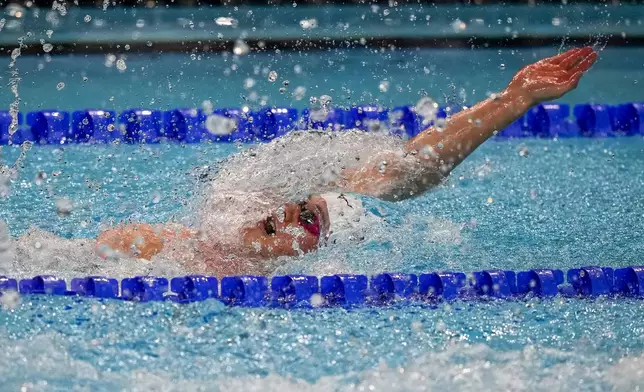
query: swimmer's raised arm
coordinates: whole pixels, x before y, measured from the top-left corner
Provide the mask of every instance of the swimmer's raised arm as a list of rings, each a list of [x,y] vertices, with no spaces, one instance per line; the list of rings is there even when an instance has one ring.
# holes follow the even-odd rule
[[[387,199],[403,199],[419,193],[437,184],[482,143],[514,122],[532,107],[542,102],[556,99],[576,88],[582,75],[593,65],[598,55],[589,47],[579,49],[573,49],[556,56],[544,59],[521,69],[502,92],[452,116],[447,120],[444,129],[428,128],[406,143],[407,152],[418,156],[420,160],[425,162],[424,169],[412,175],[406,172],[405,166],[395,161],[387,162],[386,171],[375,167],[367,167],[346,174],[345,188],[350,191],[368,194]],[[388,187],[386,183],[394,184]]]
[[[597,58],[597,54],[589,47],[579,49],[574,49],[553,57],[545,59],[522,68],[513,78],[504,91],[468,109],[458,113],[448,119],[444,131],[440,132],[433,128],[425,130],[407,143],[407,150],[417,152],[419,157],[437,165],[441,164],[446,165],[448,173],[481,144],[496,133],[504,129],[523,115],[532,107],[542,102],[559,98],[568,92],[576,88],[582,75],[590,68]]]

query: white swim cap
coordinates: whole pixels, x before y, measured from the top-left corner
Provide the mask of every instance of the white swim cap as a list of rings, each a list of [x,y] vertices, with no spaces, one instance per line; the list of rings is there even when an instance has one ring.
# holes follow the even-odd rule
[[[346,194],[336,193],[327,193],[320,195],[326,201],[329,214],[330,226],[330,231],[327,242],[331,244],[334,243],[350,241],[361,241],[364,237],[364,229],[373,218],[370,214],[366,214],[361,200],[355,197]]]

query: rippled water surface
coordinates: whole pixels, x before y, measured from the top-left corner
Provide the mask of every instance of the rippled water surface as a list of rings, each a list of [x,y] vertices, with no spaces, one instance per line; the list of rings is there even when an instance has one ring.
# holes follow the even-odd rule
[[[221,390],[268,391],[425,391],[493,389],[519,391],[631,391],[644,386],[644,301],[620,298],[536,300],[393,306],[375,309],[296,311],[228,308],[215,301],[184,305],[165,303],[138,304],[67,297],[3,296],[0,305],[0,378],[3,390],[108,391],[117,390],[202,391]],[[644,264],[644,140],[640,137],[605,139],[490,141],[468,158],[443,186],[417,198],[394,204],[370,199],[364,202],[386,219],[385,228],[359,246],[328,250],[287,261],[276,273],[373,273],[383,271],[425,272],[435,270],[562,268],[593,264],[620,266]],[[21,110],[104,108],[108,109],[198,107],[208,99],[215,107],[308,106],[311,98],[329,94],[335,106],[375,103],[391,106],[414,103],[426,93],[441,103],[472,103],[500,90],[520,66],[558,51],[554,48],[466,50],[379,50],[359,49],[304,52],[254,53],[242,57],[205,53],[101,55],[22,56],[17,59]],[[33,226],[66,238],[92,238],[104,227],[123,221],[161,222],[184,217],[194,204],[196,190],[195,167],[210,165],[244,147],[227,144],[178,145],[165,144],[148,146],[38,146],[31,149],[13,175],[0,174],[0,214],[12,236],[20,236]],[[598,102],[614,103],[640,100],[643,56],[638,48],[607,48],[576,91],[566,97],[567,103]],[[24,240],[40,257],[8,263],[0,256],[0,272],[18,276],[48,272],[69,278],[86,268],[62,249],[54,250],[36,238]],[[9,76],[0,74],[0,106],[6,109],[15,98],[9,91]],[[2,147],[2,162],[12,164],[19,154],[16,148]],[[116,271],[109,263],[96,267],[107,274]],[[267,80],[270,70],[279,74],[274,83]]]
[[[519,391],[573,390],[612,390],[629,391],[644,385],[642,362],[644,309],[641,301],[624,299],[523,301],[441,305],[437,308],[397,307],[377,309],[306,311],[256,310],[225,307],[214,301],[188,305],[123,303],[38,296],[22,298],[22,303],[13,310],[0,312],[0,340],[5,348],[0,355],[0,374],[8,391],[26,386],[28,390],[174,390],[178,391],[243,390],[289,391],[293,390],[340,391],[386,390],[427,391],[450,389],[469,390],[485,387]]]
[[[642,243],[644,201],[641,196],[644,185],[644,141],[639,137],[613,139],[588,139],[504,141],[489,141],[456,169],[447,183],[417,198],[397,203],[369,200],[369,205],[385,218],[384,230],[361,246],[347,249],[345,253],[324,249],[316,254],[287,264],[278,272],[299,272],[318,273],[338,271],[370,273],[385,270],[417,272],[433,269],[454,269],[468,271],[485,268],[505,268],[566,267],[593,264],[620,266],[641,263],[644,250]],[[195,204],[196,180],[192,173],[195,167],[211,164],[237,150],[238,146],[223,144],[182,146],[170,144],[151,146],[93,146],[35,147],[30,151],[18,176],[10,181],[9,196],[0,201],[0,214],[15,236],[34,226],[67,237],[93,237],[104,227],[120,221],[162,222],[183,217]],[[61,199],[69,200],[74,206],[70,215],[59,215],[55,204]],[[5,148],[5,160],[13,162],[18,150]]]
[[[228,390],[441,390],[445,388],[471,389],[491,385],[506,390],[631,390],[644,384],[642,369],[644,310],[639,300],[613,299],[462,303],[434,307],[405,306],[376,309],[303,311],[255,310],[224,307],[215,301],[181,306],[170,304],[139,304],[71,298],[23,297],[17,301],[5,300],[0,316],[0,376],[11,391],[26,383],[35,390]],[[324,252],[285,264],[281,271],[315,273],[396,270],[418,272],[445,268],[468,271],[484,268],[572,267],[584,264],[625,265],[642,263],[643,171],[644,143],[641,138],[552,140],[490,141],[455,171],[447,184],[417,199],[395,204],[376,204],[390,219],[389,234],[361,248],[351,248],[341,260]],[[0,214],[16,236],[32,225],[70,237],[93,237],[105,221],[126,219],[160,222],[177,215],[190,203],[194,180],[187,174],[193,167],[210,163],[235,151],[233,145],[147,146],[32,148],[18,176],[10,182],[10,195],[2,200]],[[70,216],[58,216],[55,206],[56,197],[67,197],[75,203]],[[12,161],[18,151],[5,148],[5,160]]]

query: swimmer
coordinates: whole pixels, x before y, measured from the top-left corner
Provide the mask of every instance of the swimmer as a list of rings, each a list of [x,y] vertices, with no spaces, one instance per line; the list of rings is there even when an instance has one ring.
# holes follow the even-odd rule
[[[430,127],[409,140],[400,140],[400,152],[395,148],[338,158],[335,166],[330,164],[335,158],[307,166],[307,162],[329,147],[301,145],[304,136],[287,136],[293,154],[308,148],[311,152],[300,156],[302,161],[288,169],[284,167],[270,168],[273,162],[257,160],[257,164],[245,173],[238,170],[242,158],[249,162],[262,151],[272,152],[276,160],[286,154],[286,144],[278,139],[242,157],[233,157],[230,164],[221,167],[198,206],[198,222],[191,227],[179,224],[152,225],[141,223],[120,225],[103,232],[97,237],[96,250],[103,257],[112,252],[148,260],[160,256],[174,258],[192,266],[195,271],[217,275],[248,273],[268,274],[275,265],[270,262],[283,256],[295,256],[311,252],[351,235],[347,230],[359,220],[369,221],[358,194],[394,201],[414,197],[441,183],[457,165],[486,140],[512,123],[537,104],[559,98],[576,88],[582,76],[595,62],[598,55],[589,47],[571,50],[526,66],[517,72],[504,90],[470,108],[449,117],[442,128]],[[333,137],[348,141],[359,140],[358,132],[340,132],[316,139],[323,143],[333,143]],[[270,178],[269,184],[261,184],[262,178]],[[274,176],[267,175],[265,170],[273,170]],[[298,170],[307,171],[303,176]]]

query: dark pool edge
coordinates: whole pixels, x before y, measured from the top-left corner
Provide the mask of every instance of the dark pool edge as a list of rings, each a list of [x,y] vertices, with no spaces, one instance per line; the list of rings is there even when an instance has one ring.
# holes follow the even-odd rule
[[[251,51],[260,52],[279,50],[291,51],[300,50],[314,51],[336,48],[371,48],[375,47],[396,48],[440,48],[444,49],[483,48],[510,48],[561,45],[592,45],[597,44],[624,47],[635,47],[644,46],[644,36],[609,36],[599,40],[591,35],[581,35],[577,36],[551,36],[511,38],[507,37],[487,37],[415,38],[401,37],[354,39],[286,39],[272,40],[254,39],[246,41]],[[156,42],[151,45],[138,41],[81,43],[52,42],[53,49],[49,53],[50,55],[61,54],[143,53],[181,53],[204,52],[232,52],[235,42],[231,40],[190,40],[188,41],[172,41]],[[21,49],[21,54],[34,55],[44,54],[41,44],[28,44]],[[0,45],[0,56],[9,56],[18,45],[6,45]]]

